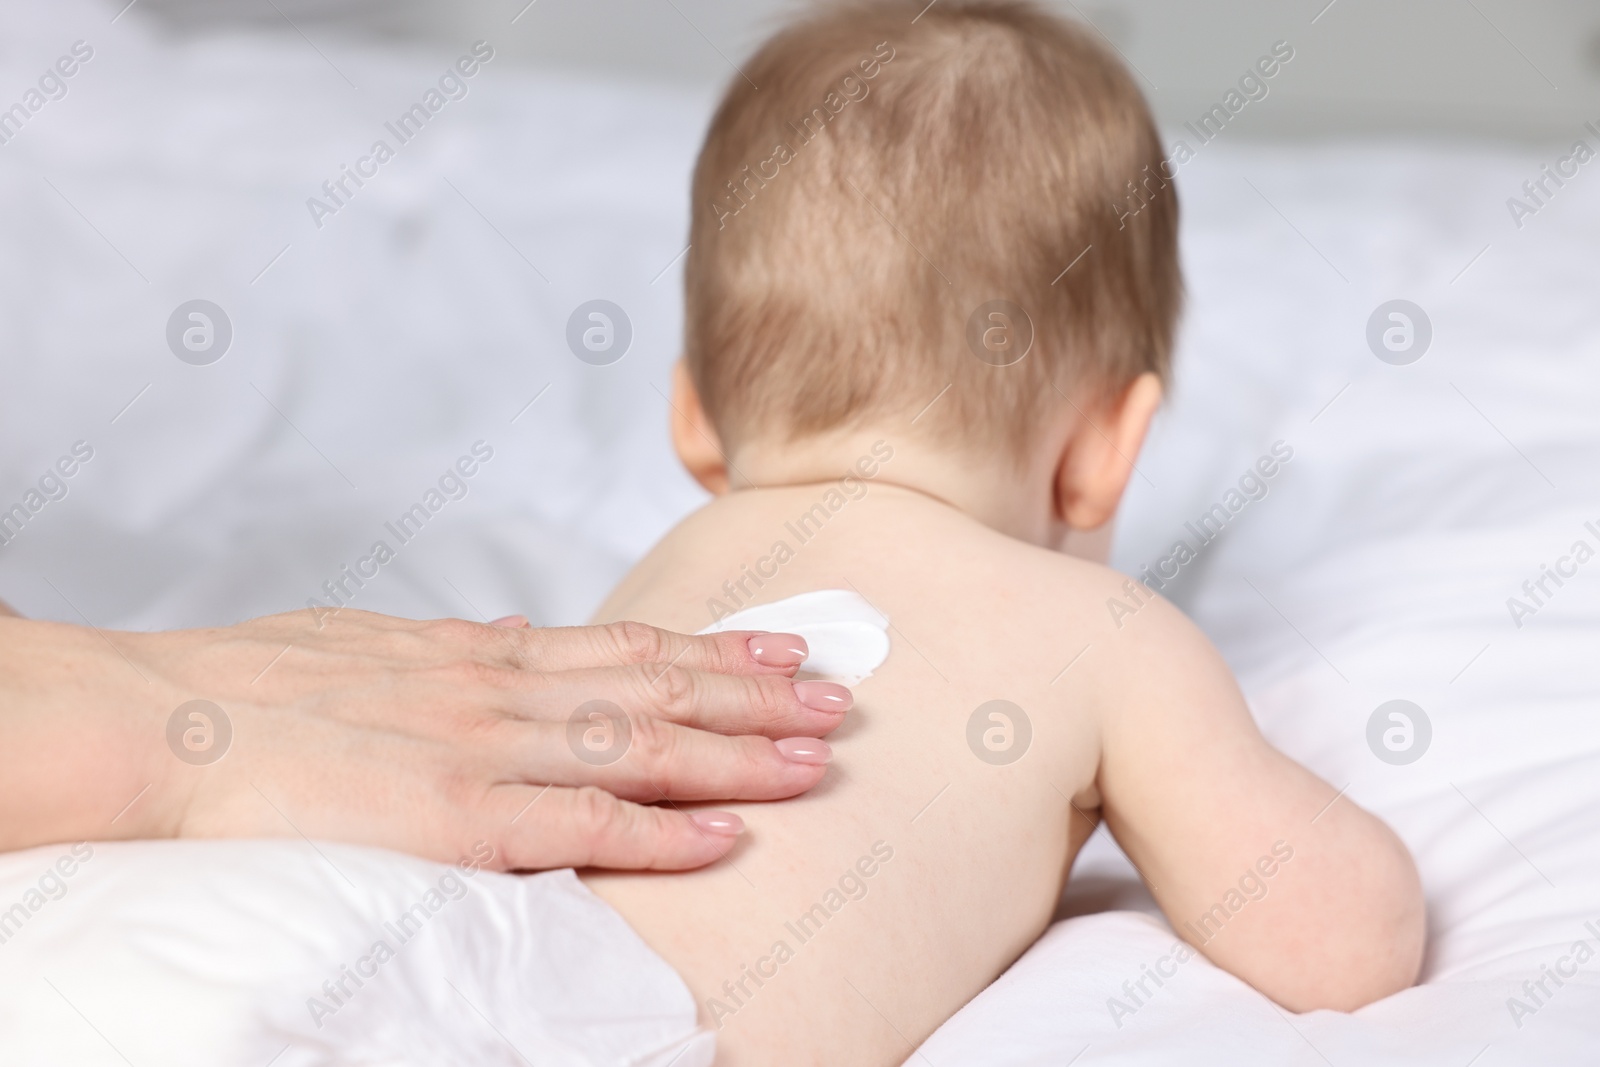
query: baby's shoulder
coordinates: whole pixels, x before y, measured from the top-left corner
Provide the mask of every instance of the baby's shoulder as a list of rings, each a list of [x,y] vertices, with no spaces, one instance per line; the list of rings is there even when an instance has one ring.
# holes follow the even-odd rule
[[[1181,662],[1208,641],[1180,611],[1145,585],[1104,565],[1018,541],[991,530],[930,531],[929,545],[938,544],[939,565],[924,567],[913,552],[880,569],[875,581],[900,607],[908,629],[945,627],[977,664],[992,664],[1012,672],[1035,660],[1049,664],[1051,679],[1069,670],[1078,676],[1114,677],[1125,671]]]
[[[1177,608],[1143,582],[1099,563],[1031,546],[1022,546],[1025,550],[1008,562],[1016,588],[1026,591],[1029,613],[1042,621],[1048,620],[1059,626],[1070,622],[1092,637],[1129,655],[1145,655],[1164,643],[1185,642],[1200,634]]]

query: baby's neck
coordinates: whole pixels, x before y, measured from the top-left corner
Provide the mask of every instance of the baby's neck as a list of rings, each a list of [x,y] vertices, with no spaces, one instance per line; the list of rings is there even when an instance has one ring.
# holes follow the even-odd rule
[[[1060,547],[1063,530],[1054,518],[1050,473],[1026,469],[1031,465],[990,449],[974,449],[968,457],[930,446],[924,439],[866,430],[803,439],[792,443],[746,442],[728,457],[731,490],[765,489],[836,482],[846,476],[866,487],[889,486],[922,494],[949,505],[996,530],[1023,541],[1053,548]]]

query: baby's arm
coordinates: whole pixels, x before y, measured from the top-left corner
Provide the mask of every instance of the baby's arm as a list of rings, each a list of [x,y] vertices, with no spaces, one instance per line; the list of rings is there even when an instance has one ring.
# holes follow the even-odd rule
[[[1097,782],[1108,827],[1142,874],[1176,931],[1215,962],[1291,1010],[1351,1010],[1410,986],[1418,974],[1426,931],[1423,900],[1417,871],[1405,846],[1385,824],[1266,743],[1258,731],[1227,665],[1198,629],[1168,603],[1157,599],[1128,621],[1116,639],[1115,667],[1101,674],[1102,756]]]

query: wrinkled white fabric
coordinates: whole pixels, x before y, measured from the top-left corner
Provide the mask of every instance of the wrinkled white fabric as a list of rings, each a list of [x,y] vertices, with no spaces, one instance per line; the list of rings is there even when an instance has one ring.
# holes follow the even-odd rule
[[[714,1047],[710,1034],[696,1029],[696,1005],[681,978],[569,870],[519,876],[440,865],[375,849],[286,841],[92,843],[70,876],[50,880],[41,900],[28,894],[70,849],[53,846],[4,857],[0,875],[0,951],[0,1061],[9,1065],[158,1063],[186,1067],[244,1064],[309,1067],[443,1064],[708,1067]]]

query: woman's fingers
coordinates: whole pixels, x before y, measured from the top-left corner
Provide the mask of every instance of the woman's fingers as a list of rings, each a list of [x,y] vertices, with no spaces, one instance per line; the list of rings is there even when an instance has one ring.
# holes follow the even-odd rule
[[[582,716],[566,723],[506,721],[491,740],[500,774],[513,781],[567,786],[594,785],[634,801],[778,800],[795,796],[815,786],[824,776],[832,754],[826,742],[810,737],[791,737],[775,740],[750,736],[727,737],[652,719],[630,717],[613,705],[597,704],[584,708]]]
[[[647,806],[622,800],[602,789],[529,786],[504,786],[495,806],[507,814],[508,822],[493,838],[500,843],[491,865],[503,869],[545,869],[568,866],[640,870],[688,870],[719,860],[732,848],[743,828],[742,820],[731,813],[716,811],[683,812],[674,808]]]
[[[532,629],[510,628],[510,635],[522,655],[510,665],[548,671],[654,663],[673,664],[687,669],[722,674],[745,675],[780,673],[792,675],[809,652],[803,639],[795,635],[743,631],[704,635],[685,635],[634,622],[619,622],[597,626]]]
[[[818,680],[795,682],[782,675],[725,675],[706,673],[668,664],[649,663],[617,668],[566,671],[552,674],[518,675],[510,710],[521,718],[550,721],[557,716],[570,718],[592,701],[601,700],[617,705],[634,719],[649,718],[724,734],[750,734],[773,738],[801,735],[822,736],[838,728],[854,700],[848,687]]]

